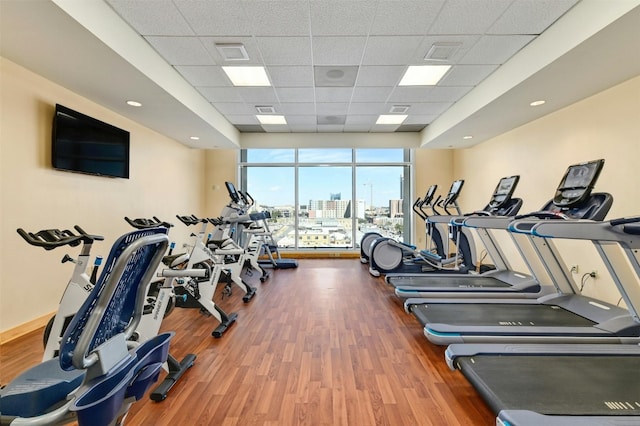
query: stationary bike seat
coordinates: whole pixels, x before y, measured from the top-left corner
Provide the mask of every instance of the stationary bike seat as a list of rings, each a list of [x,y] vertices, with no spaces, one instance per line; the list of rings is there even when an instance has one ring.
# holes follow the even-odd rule
[[[170,268],[176,268],[183,264],[187,263],[189,259],[189,254],[185,253],[180,253],[178,254],[167,255],[162,258],[162,263]]]

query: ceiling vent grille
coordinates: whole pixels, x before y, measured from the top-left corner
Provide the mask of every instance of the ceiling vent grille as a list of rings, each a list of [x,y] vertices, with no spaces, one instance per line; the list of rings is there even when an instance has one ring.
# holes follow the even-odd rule
[[[274,107],[272,106],[257,106],[255,107],[259,114],[275,114],[276,112]]]
[[[226,61],[248,61],[249,57],[247,51],[242,43],[216,43],[215,46],[218,51],[222,57]]]
[[[424,58],[424,60],[444,62],[449,61],[453,56],[457,52],[461,46],[461,43],[457,42],[439,42],[433,44],[429,50]]]
[[[399,114],[406,114],[410,107],[409,105],[393,105],[390,110],[390,113]]]

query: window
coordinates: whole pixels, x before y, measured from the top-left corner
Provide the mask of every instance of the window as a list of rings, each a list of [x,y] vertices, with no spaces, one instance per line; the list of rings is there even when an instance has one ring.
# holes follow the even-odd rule
[[[240,172],[240,185],[255,201],[253,210],[271,212],[269,226],[279,247],[297,249],[359,249],[359,242],[365,232],[375,231],[402,241],[408,241],[411,234],[410,221],[403,220],[411,214],[411,189],[409,184],[411,173],[410,151],[402,149],[250,149],[241,151]]]

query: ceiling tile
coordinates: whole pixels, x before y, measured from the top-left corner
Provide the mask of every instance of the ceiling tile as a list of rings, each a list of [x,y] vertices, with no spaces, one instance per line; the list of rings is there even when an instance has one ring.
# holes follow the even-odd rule
[[[145,35],[153,35],[176,36],[194,35],[188,23],[172,2],[142,1],[118,0],[106,0],[123,19],[140,34]]]
[[[267,71],[272,83],[276,87],[313,87],[313,68],[310,66],[267,66]]]
[[[340,133],[344,131],[344,125],[318,125],[317,127],[317,131],[319,132],[334,133]]]
[[[309,8],[306,1],[276,0],[271,1],[257,0],[243,0],[242,5],[251,23],[253,34],[257,36],[302,36],[310,34],[309,21]],[[238,3],[233,1],[225,3]]]
[[[544,31],[556,20],[565,13],[579,1],[577,0],[515,0],[505,12],[487,31],[488,34],[540,34]]]
[[[273,87],[238,87],[237,90],[243,100],[248,103],[253,104],[272,104],[278,102],[275,91]]]
[[[166,61],[172,65],[215,65],[214,61],[201,42],[197,37],[170,37],[148,36],[144,38]]]
[[[352,102],[349,107],[349,115],[377,115],[389,113],[388,112],[391,107],[384,103],[360,103]]]
[[[499,67],[497,65],[455,65],[438,84],[440,86],[474,86],[478,84]]]
[[[210,102],[244,102],[237,88],[233,87],[198,87],[198,91]]]
[[[424,2],[424,0],[404,1],[400,4],[397,0],[380,0],[378,4],[375,18],[371,27],[370,35],[415,35],[424,34],[426,29],[430,27],[441,8],[445,0]]]
[[[325,35],[367,35],[371,26],[371,23],[375,14],[376,2],[368,0],[355,1],[333,0],[310,0],[310,9],[311,31],[314,36]]]
[[[181,13],[198,36],[244,36],[251,35],[252,30],[242,5],[238,2],[213,0],[205,1],[179,0],[173,0]],[[169,2],[148,1],[154,5],[148,9],[151,10],[158,4],[168,3]]]
[[[349,103],[317,103],[316,111],[317,115],[346,115],[348,111],[349,107]]]
[[[347,116],[345,124],[348,125],[364,125],[371,126],[375,124],[379,115],[355,115],[351,114]]]
[[[176,70],[190,83],[195,86],[231,86],[231,82],[219,66],[175,66]]]
[[[419,116],[436,116],[440,114],[450,107],[453,104],[449,102],[429,102],[427,103],[412,103],[409,111],[409,115],[408,119]]]
[[[403,65],[397,66],[361,66],[358,73],[357,80],[357,86],[395,86],[400,80],[407,67]]]
[[[218,111],[224,115],[252,115],[256,113],[256,111],[253,105],[249,105],[245,103],[231,103],[217,102],[212,104]]]
[[[257,37],[256,39],[262,56],[264,60],[265,65],[312,65],[311,44],[310,37]]]
[[[367,41],[367,37],[318,37],[314,36],[312,40],[313,48],[313,63],[316,65],[359,65],[362,59],[365,46]]]
[[[277,97],[281,103],[304,103],[309,102],[314,100],[315,94],[313,88],[276,88]]]
[[[430,98],[430,94],[434,87],[432,86],[428,86],[424,87],[420,86],[403,86],[401,87],[395,87],[389,98],[389,102],[398,103],[429,102]]]
[[[317,117],[314,115],[287,115],[286,118],[287,122],[290,126],[295,125],[311,125],[315,127],[317,123]]]
[[[417,48],[423,39],[423,36],[372,36],[369,37],[362,62],[363,65],[404,65],[408,64],[415,54]]]
[[[365,133],[369,132],[372,126],[359,124],[352,124],[354,125],[345,124],[343,131],[343,132],[348,133]]]
[[[386,102],[389,96],[393,89],[393,87],[355,87],[352,98],[352,102],[373,102],[382,103]]]
[[[316,87],[315,92],[316,102],[350,102],[354,89],[349,87],[345,88],[341,87]]]
[[[504,12],[513,0],[447,0],[439,14],[438,17],[429,30],[429,33],[434,34],[462,35],[469,34],[484,34],[490,27]]]
[[[297,103],[281,102],[279,105],[279,111],[283,114],[288,116],[303,115],[311,115],[315,116],[316,112],[315,103],[310,102],[302,103]]]
[[[534,36],[520,35],[510,35],[508,36],[483,36],[469,51],[460,61],[459,64],[503,64],[516,53],[524,47],[535,38]]]

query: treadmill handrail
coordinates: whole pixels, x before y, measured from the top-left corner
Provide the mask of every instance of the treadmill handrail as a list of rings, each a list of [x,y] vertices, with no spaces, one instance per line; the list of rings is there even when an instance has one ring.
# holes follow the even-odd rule
[[[533,235],[545,238],[556,238],[616,242],[625,247],[632,249],[640,249],[640,235],[626,232],[625,225],[640,222],[640,217],[630,218],[617,219],[605,222],[600,222],[588,220],[542,221],[535,225],[531,231]]]
[[[470,216],[465,218],[463,225],[467,227],[473,228],[496,229],[500,229],[507,230],[509,225],[514,219],[514,217],[508,216]]]

